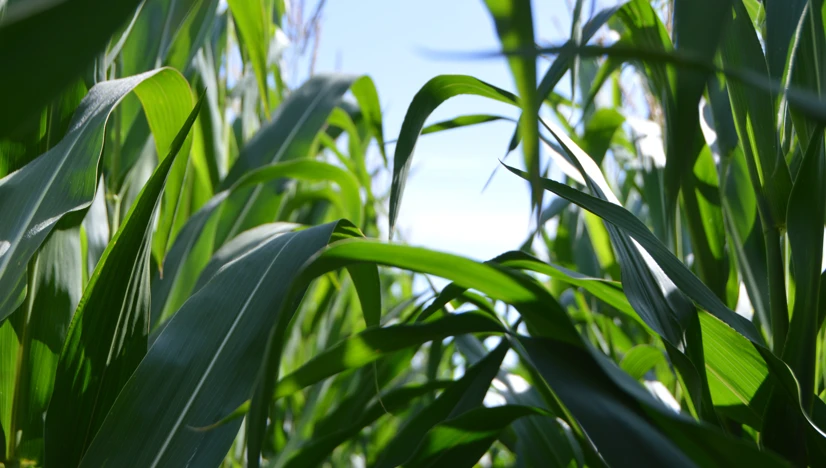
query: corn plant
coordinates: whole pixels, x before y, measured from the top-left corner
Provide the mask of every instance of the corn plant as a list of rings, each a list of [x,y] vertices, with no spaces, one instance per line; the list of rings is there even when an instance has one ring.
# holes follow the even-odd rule
[[[501,49],[472,57],[506,59],[515,93],[470,76],[443,74],[423,85],[410,104],[390,159],[378,93],[370,77],[320,73],[295,84],[277,39],[285,18],[300,18],[281,0],[155,0],[32,2],[0,2],[0,209],[0,464],[7,467],[190,466],[826,466],[826,419],[821,290],[826,196],[824,149],[826,37],[819,0],[676,0],[659,5],[633,0],[588,15],[581,0],[572,8],[571,37],[565,44],[537,45],[530,0],[485,0]],[[484,263],[392,240],[417,139],[430,133],[507,119],[475,114],[427,125],[429,115],[456,95],[473,95],[513,105],[521,114],[503,148],[523,153],[521,168],[508,162],[499,176],[525,179],[537,219],[523,244]],[[661,141],[641,131],[640,119],[663,134]],[[229,66],[240,55],[241,71]]]

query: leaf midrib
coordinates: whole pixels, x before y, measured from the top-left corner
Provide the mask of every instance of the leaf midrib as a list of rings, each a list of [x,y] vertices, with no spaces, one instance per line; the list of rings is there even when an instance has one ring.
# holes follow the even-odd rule
[[[212,369],[227,343],[234,332],[238,324],[245,314],[250,304],[272,268],[280,257],[281,254],[287,247],[297,236],[291,236],[284,244],[267,267],[251,292],[220,344],[217,350],[210,360],[209,364],[201,376],[193,392],[186,402],[181,411],[179,416],[168,433],[159,451],[150,466],[154,468],[157,467],[166,450],[174,437],[195,400],[207,378],[210,376]]]

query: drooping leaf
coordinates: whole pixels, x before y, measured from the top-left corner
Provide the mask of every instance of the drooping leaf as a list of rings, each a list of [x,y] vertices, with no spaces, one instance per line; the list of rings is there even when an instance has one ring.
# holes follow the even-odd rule
[[[103,128],[112,110],[126,94],[134,90],[144,106],[148,118],[159,131],[155,141],[160,154],[166,154],[175,134],[165,129],[182,126],[183,120],[174,120],[177,110],[171,110],[182,102],[170,99],[164,93],[167,86],[172,90],[186,85],[186,99],[189,99],[188,85],[180,74],[170,69],[161,69],[132,77],[101,83],[90,90],[76,113],[65,137],[54,147],[20,170],[0,180],[0,209],[6,216],[0,228],[0,320],[6,317],[22,302],[25,291],[25,265],[60,218],[67,213],[85,208],[92,202],[97,184],[97,169],[103,137]]]
[[[278,319],[278,313],[294,275],[305,261],[327,243],[332,235],[347,235],[354,231],[343,224],[334,223],[291,233],[277,233],[263,241],[259,246],[222,269],[174,314],[122,390],[82,462],[82,466],[98,466],[103,463],[150,466],[161,466],[187,464],[216,466],[227,452],[237,432],[240,421],[209,432],[198,432],[191,429],[214,423],[240,405],[249,395],[256,377],[270,328]],[[150,412],[144,411],[149,405],[160,409]]]
[[[765,466],[785,466],[779,457],[758,450],[755,446],[744,441],[724,437],[720,431],[716,433],[707,426],[697,424],[692,420],[663,407],[640,387],[633,388],[620,382],[631,377],[619,371],[603,374],[613,364],[605,362],[604,358],[593,361],[587,358],[585,353],[572,346],[545,339],[520,338],[519,342],[545,382],[554,388],[555,392],[586,429],[608,464],[633,465],[636,457],[640,463],[662,463],[672,466],[727,466],[747,461]],[[612,429],[616,423],[627,429],[620,441]]]
[[[620,228],[642,246],[679,289],[704,309],[750,341],[755,348],[765,360],[776,380],[776,388],[806,421],[807,436],[817,441],[826,438],[823,431],[807,416],[807,412],[801,404],[801,398],[797,382],[789,367],[767,348],[762,338],[752,324],[729,309],[670,252],[638,219],[621,207],[585,194],[567,186],[544,178],[543,183],[545,188],[563,197],[596,214],[606,221]],[[513,168],[508,169],[517,174],[521,172]],[[711,354],[705,359],[711,359]]]
[[[447,130],[502,120],[509,121],[513,121],[510,118],[501,116],[485,114],[474,114],[468,115],[459,116],[455,118],[431,124],[423,128],[421,134],[422,135],[439,132]]]
[[[467,279],[482,277],[487,279],[485,286],[490,287],[499,294],[513,298],[509,302],[513,304],[520,304],[519,309],[532,317],[538,330],[545,334],[558,337],[563,340],[578,340],[577,335],[572,326],[562,314],[561,306],[553,302],[559,313],[550,315],[545,313],[547,305],[541,306],[530,300],[535,295],[542,295],[541,288],[530,282],[525,276],[508,272],[489,266],[480,268],[480,265],[454,256],[447,256],[422,249],[416,249],[405,252],[405,260],[395,257],[397,261],[431,262],[435,260],[441,274],[453,279],[457,274],[462,275]],[[254,441],[253,437],[260,438],[263,432],[266,415],[265,408],[275,388],[283,347],[283,341],[291,316],[284,316],[271,335],[266,361],[262,367],[264,378],[260,381],[250,405],[250,414],[247,419],[249,439]],[[331,248],[326,250],[304,269],[295,287],[300,287],[317,276],[352,263],[347,257],[336,257],[342,249]],[[374,243],[351,243],[344,240],[334,244],[340,247],[345,245],[344,252],[354,254],[360,251],[365,254],[374,255],[393,246]],[[374,263],[385,264],[390,257],[380,255],[359,260]],[[248,443],[248,451],[254,459],[260,450],[260,442]],[[444,262],[447,257],[454,259],[453,263]]]
[[[339,373],[364,366],[386,355],[403,349],[419,346],[427,342],[468,333],[499,333],[503,331],[502,326],[489,316],[478,312],[470,312],[456,315],[451,315],[428,322],[408,325],[399,325],[369,329],[348,338],[327,349],[293,372],[280,379],[275,386],[272,398],[279,399]],[[249,409],[248,401],[221,421],[211,427],[221,425],[246,413]]]
[[[432,79],[419,90],[408,108],[396,145],[393,166],[393,177],[391,188],[389,215],[389,223],[391,236],[398,216],[405,184],[412,161],[414,147],[427,119],[432,112],[446,100],[459,95],[475,95],[518,106],[517,99],[513,94],[477,79],[469,76],[459,75],[442,75]]]
[[[149,327],[149,265],[154,213],[157,209],[168,174],[187,137],[200,108],[200,100],[179,131],[166,156],[142,191],[123,223],[104,252],[75,313],[60,355],[55,376],[54,390],[46,417],[46,460],[58,460],[67,466],[77,466],[117,395],[146,352]]]
[[[663,273],[659,266],[651,261],[650,257],[624,233],[611,225],[607,225],[608,234],[619,258],[619,263],[625,283],[625,293],[638,314],[663,340],[670,358],[677,370],[683,386],[688,394],[691,412],[705,421],[716,423],[717,419],[713,409],[706,378],[702,352],[698,346],[701,341],[695,308],[688,299]],[[619,205],[619,201],[593,160],[560,131],[542,122],[566,152],[596,197],[613,205]]]
[[[326,350],[296,371],[284,377],[277,383],[273,397],[279,398],[347,369],[358,368],[371,362],[385,354],[434,340],[466,333],[496,333],[502,330],[501,326],[487,315],[480,313],[467,313],[445,317],[434,321],[411,325],[398,325],[389,327],[370,329],[352,337]]]
[[[166,318],[181,306],[190,294],[201,271],[209,259],[215,243],[214,234],[218,220],[214,214],[230,196],[236,193],[244,193],[260,184],[288,178],[307,181],[332,181],[339,185],[340,191],[337,198],[341,200],[350,218],[356,223],[360,223],[362,218],[362,208],[357,182],[352,174],[343,169],[321,161],[305,160],[297,160],[270,164],[247,172],[232,186],[215,195],[197,212],[191,216],[180,232],[180,239],[176,239],[169,252],[163,277],[157,276],[153,278],[153,324]]]
[[[546,336],[541,342],[555,347],[540,359],[531,359],[539,367],[555,360],[554,366],[565,366],[565,373],[549,372],[545,375],[567,375],[571,378],[545,378],[556,393],[563,387],[590,416],[588,425],[583,427],[591,438],[600,435],[599,440],[593,439],[602,455],[618,447],[618,451],[607,461],[628,460],[632,457],[649,460],[658,452],[667,460],[693,460],[697,464],[710,463],[725,447],[734,448],[728,456],[758,460],[762,458],[764,463],[775,464],[776,460],[759,451],[751,445],[726,438],[723,434],[675,413],[657,401],[635,381],[620,371],[601,354],[584,345],[565,313],[548,294],[518,273],[498,268],[493,264],[481,264],[450,255],[405,246],[384,244],[366,240],[346,240],[332,245],[303,273],[312,277],[355,261],[360,262],[369,261],[446,277],[465,287],[469,287],[516,306],[531,329]],[[633,426],[635,441],[634,445],[625,445],[630,439],[626,437],[620,447],[615,444],[615,434],[604,421],[604,411],[590,403],[592,394],[585,394],[585,388],[598,392],[606,392],[605,397],[624,415],[635,412],[643,423]],[[688,439],[675,439],[672,446],[662,431],[672,434],[682,430],[692,436]],[[595,381],[587,379],[599,379],[599,386],[582,383]],[[664,442],[651,445],[652,436]],[[526,339],[520,338],[519,342],[524,344]],[[729,463],[735,458],[725,458]]]

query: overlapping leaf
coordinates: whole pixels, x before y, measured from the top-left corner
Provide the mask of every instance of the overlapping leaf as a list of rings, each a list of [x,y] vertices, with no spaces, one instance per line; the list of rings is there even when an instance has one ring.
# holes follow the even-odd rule
[[[178,106],[183,106],[183,101],[171,100],[164,94],[169,86],[169,91],[186,88],[186,100],[190,99],[188,86],[181,74],[169,69],[161,69],[132,77],[102,83],[92,89],[81,104],[65,137],[54,147],[20,170],[0,180],[0,209],[6,217],[0,229],[0,318],[5,318],[22,302],[25,291],[25,270],[27,262],[55,225],[66,213],[83,209],[91,203],[97,186],[97,168],[102,144],[103,128],[112,110],[125,95],[134,90],[147,110],[147,117],[159,131],[155,141],[160,154],[166,154],[175,134],[169,128],[180,128],[184,119],[179,119]],[[190,103],[180,109],[189,112]]]
[[[55,376],[54,389],[46,419],[46,460],[57,460],[68,466],[77,466],[117,395],[146,352],[149,327],[149,265],[154,213],[157,209],[167,177],[199,111],[200,102],[191,113],[171,145],[169,153],[161,163],[144,188],[120,228],[104,252],[75,313],[60,355]]]

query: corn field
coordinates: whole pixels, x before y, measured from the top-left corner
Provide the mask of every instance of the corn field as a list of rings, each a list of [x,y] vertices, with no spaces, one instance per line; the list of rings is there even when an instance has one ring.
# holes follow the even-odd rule
[[[537,37],[531,0],[480,0],[500,44],[496,50],[444,51],[467,60],[499,60],[511,71],[510,91],[468,75],[436,75],[414,94],[398,135],[385,135],[381,94],[370,77],[313,72],[297,84],[293,66],[314,53],[324,2],[273,0],[0,0],[0,467],[457,467],[826,466],[826,277],[823,247],[826,222],[826,37],[824,0],[629,0],[600,11],[582,0],[572,0],[569,39],[549,45]],[[418,139],[446,130],[461,142],[463,127],[508,124],[514,132],[496,177],[521,178],[530,193],[532,220],[523,245],[503,245],[501,255],[484,262],[405,243],[395,231]],[[460,95],[513,106],[519,119],[472,113],[436,123],[429,117],[443,102]]]

